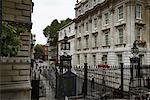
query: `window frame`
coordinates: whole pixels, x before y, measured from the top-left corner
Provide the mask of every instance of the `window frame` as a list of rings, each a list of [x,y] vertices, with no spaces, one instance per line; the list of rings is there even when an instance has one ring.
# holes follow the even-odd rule
[[[119,28],[118,31],[119,44],[123,44],[124,42],[124,29],[123,28]],[[122,30],[122,34],[119,33],[121,33],[120,30]]]
[[[104,21],[105,25],[108,25],[109,23],[109,13],[108,12],[104,14]]]
[[[138,19],[142,19],[142,5],[140,4],[136,4],[135,9],[135,18]],[[137,6],[139,6],[139,11],[137,11]],[[137,15],[137,13],[138,13],[138,14]]]
[[[140,27],[136,27],[136,40],[141,40],[142,36],[141,38],[141,28]]]
[[[95,34],[94,35],[94,46],[97,47],[97,36],[99,35]]]
[[[88,31],[89,25],[88,27],[88,22],[86,22],[86,31]]]
[[[107,61],[108,59],[107,58],[108,56],[106,54],[102,56],[102,64],[107,64],[108,62]]]
[[[118,16],[117,14],[118,18],[118,21],[120,21],[124,19],[124,11],[123,6],[124,5],[118,7]],[[120,16],[121,16],[121,17],[120,18]]]
[[[92,58],[93,56],[93,63],[95,67],[96,64],[96,54],[93,54]]]
[[[98,24],[97,26],[98,21],[97,23],[97,18],[94,18],[94,28],[97,28]]]
[[[109,44],[109,32],[105,32],[104,35],[105,33],[105,45],[108,46]]]
[[[89,46],[89,42],[88,44],[89,40],[89,36],[85,36],[85,48],[88,48]]]
[[[78,49],[81,49],[81,38],[78,38]]]

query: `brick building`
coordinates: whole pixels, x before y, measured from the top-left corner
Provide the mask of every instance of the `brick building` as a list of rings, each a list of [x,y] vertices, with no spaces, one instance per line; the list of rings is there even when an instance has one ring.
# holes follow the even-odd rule
[[[0,57],[0,91],[1,91],[0,95],[2,100],[30,100],[31,98],[31,84],[30,73],[31,63],[30,65],[31,59],[31,54],[32,56],[31,47],[31,29],[32,25],[31,20],[31,14],[33,9],[33,5],[32,0],[2,0],[2,20],[14,25],[26,27],[25,28],[28,30],[23,33],[20,33],[21,45],[21,47],[19,51],[18,52],[16,57]]]

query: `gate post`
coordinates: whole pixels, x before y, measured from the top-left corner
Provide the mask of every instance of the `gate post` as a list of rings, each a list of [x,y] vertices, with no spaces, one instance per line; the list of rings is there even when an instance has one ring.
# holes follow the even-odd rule
[[[124,96],[123,90],[124,92],[123,86],[124,88],[123,81],[123,63],[120,63],[121,67],[121,98],[125,97]]]
[[[87,63],[84,63],[84,77],[83,90],[83,96],[86,97],[87,95],[87,72],[88,74],[87,69]]]

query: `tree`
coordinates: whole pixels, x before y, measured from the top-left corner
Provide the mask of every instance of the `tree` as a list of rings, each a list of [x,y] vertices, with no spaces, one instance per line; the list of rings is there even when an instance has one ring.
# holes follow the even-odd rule
[[[19,51],[21,44],[20,36],[19,38],[21,32],[25,32],[26,30],[26,28],[22,26],[12,25],[6,22],[2,22],[2,31],[0,39],[0,56],[8,56],[13,57],[11,56],[16,56],[18,51]]]
[[[53,20],[51,24],[46,27],[43,31],[44,36],[46,37],[50,36],[48,37],[53,38],[53,40],[51,44],[54,46],[58,45],[57,44],[58,38],[58,32],[60,29],[61,28],[72,21],[72,19],[68,18],[65,20],[61,20],[59,24],[59,21],[57,19]]]
[[[43,59],[44,54],[43,45],[39,44],[37,44],[34,49],[35,51],[35,56],[34,54],[35,59]]]

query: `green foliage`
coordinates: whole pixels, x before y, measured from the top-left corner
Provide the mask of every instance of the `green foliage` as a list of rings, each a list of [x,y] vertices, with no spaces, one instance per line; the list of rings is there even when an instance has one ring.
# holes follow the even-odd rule
[[[37,44],[34,49],[35,51],[35,56],[34,54],[35,59],[43,59],[44,54],[43,45],[39,44]]]
[[[21,42],[20,41],[20,37],[19,37],[21,32],[23,32],[27,29],[26,28],[20,27],[18,26],[17,28],[17,24],[15,27],[11,25],[6,22],[2,22],[2,31],[0,39],[1,44],[0,45],[0,56],[10,56],[10,57],[12,56],[16,56],[18,51],[20,47]]]
[[[43,31],[44,36],[47,37],[49,36],[50,38],[54,38],[53,39],[52,45],[56,46],[57,44],[58,36],[58,32],[60,29],[61,28],[72,21],[72,19],[67,18],[66,20],[62,20],[61,19],[60,24],[57,19],[53,20],[51,24],[46,27]]]

